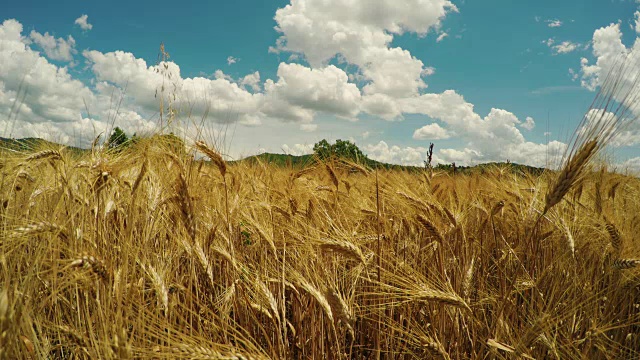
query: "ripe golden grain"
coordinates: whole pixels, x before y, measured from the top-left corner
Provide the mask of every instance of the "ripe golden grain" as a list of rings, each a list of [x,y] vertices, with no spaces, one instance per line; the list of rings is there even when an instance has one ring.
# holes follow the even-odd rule
[[[416,214],[416,220],[421,224],[426,231],[428,237],[437,240],[441,245],[444,241],[444,240],[442,236],[435,226],[426,218],[420,214]]]
[[[616,256],[620,256],[621,251],[622,249],[622,238],[619,231],[618,230],[615,226],[615,225],[611,223],[607,220],[605,218],[605,228],[607,232],[609,235],[610,240]]]
[[[638,259],[615,259],[612,264],[612,267],[615,269],[621,270],[625,269],[629,269],[637,267],[640,265],[640,260]]]
[[[339,240],[327,238],[321,238],[319,242],[320,248],[326,251],[331,251],[335,253],[340,254],[348,258],[354,259],[363,263],[366,263],[361,249],[354,244],[348,241],[344,240]]]
[[[103,280],[108,282],[110,275],[103,261],[100,260],[93,256],[89,255],[84,255],[74,260],[70,263],[69,267],[80,267],[88,269]]]
[[[163,358],[311,358],[360,359],[373,357],[439,358],[547,357],[638,358],[640,353],[627,335],[636,331],[635,304],[640,303],[634,275],[640,263],[632,246],[619,254],[622,243],[609,223],[632,233],[640,210],[640,180],[603,173],[601,206],[607,217],[604,223],[592,214],[597,202],[591,191],[599,175],[589,171],[590,161],[609,137],[595,132],[577,142],[576,151],[543,195],[547,214],[533,227],[532,214],[538,213],[539,195],[548,175],[524,174],[507,169],[470,171],[459,177],[433,171],[433,177],[420,169],[405,172],[378,167],[375,179],[347,162],[335,159],[294,170],[263,161],[224,163],[220,154],[200,142],[194,146],[217,166],[222,178],[200,176],[212,171],[179,145],[169,149],[148,138],[122,151],[68,156],[63,167],[54,155],[2,154],[2,168],[0,246],[0,268],[3,278],[0,291],[0,357]],[[614,250],[603,257],[601,239],[606,229]],[[89,275],[111,281],[86,283],[82,287],[73,279]],[[33,343],[36,354],[30,354],[18,337],[24,333]],[[54,162],[55,167],[24,161],[31,156]],[[571,207],[555,206],[571,191],[574,195]],[[314,191],[323,179],[333,196]],[[354,191],[343,197],[340,186]],[[23,187],[21,193],[14,192],[14,182]],[[580,186],[590,191],[579,197]]]
[[[217,167],[222,177],[226,176],[227,168],[226,163],[222,157],[218,152],[211,148],[201,141],[197,141],[195,144],[197,149],[206,155]]]
[[[554,206],[559,203],[566,194],[571,188],[580,178],[582,176],[586,166],[589,162],[594,154],[597,146],[597,140],[591,140],[583,145],[577,153],[567,163],[563,168],[557,178],[554,185],[550,188],[545,197],[545,207],[542,214],[545,214]]]
[[[326,169],[330,179],[335,187],[337,189],[339,185],[339,182],[336,174],[332,166],[328,163],[324,165]]]
[[[28,162],[47,159],[56,160],[62,160],[63,158],[61,152],[58,150],[45,150],[34,153],[25,158],[25,161]]]

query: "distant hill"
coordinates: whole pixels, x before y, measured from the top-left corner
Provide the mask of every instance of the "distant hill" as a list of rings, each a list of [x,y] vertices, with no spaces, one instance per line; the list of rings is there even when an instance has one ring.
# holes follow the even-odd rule
[[[313,154],[299,156],[284,154],[264,153],[257,155],[251,156],[235,161],[236,162],[245,162],[254,163],[256,162],[269,163],[281,166],[302,167],[312,164],[316,161]],[[370,168],[374,168],[378,167],[388,169],[408,170],[411,171],[423,170],[423,167],[407,166],[384,163],[369,159],[365,159],[364,165]]]
[[[251,156],[238,160],[232,161],[229,163],[267,163],[279,166],[297,168],[301,168],[312,164],[316,161],[313,155],[303,155],[299,156],[284,154],[264,153],[257,155]],[[45,148],[60,148],[62,145],[39,138],[10,139],[0,137],[0,148],[8,149],[16,151],[26,151]],[[506,166],[511,167],[512,171],[537,175],[541,174],[546,169],[511,163],[497,163],[494,162],[477,165],[472,167],[460,166],[456,167],[456,172],[466,174],[476,171],[485,171],[493,167],[500,166]],[[425,167],[399,165],[380,162],[366,158],[365,165],[370,168],[380,168],[414,172],[423,171]],[[66,149],[71,151],[77,155],[81,155],[89,150],[76,147],[66,147]],[[452,165],[447,165],[439,164],[434,169],[452,171]]]
[[[304,155],[298,156],[294,155],[267,153],[251,156],[232,162],[233,163],[241,163],[245,162],[252,163],[267,163],[282,166],[298,168],[313,164],[315,160],[313,155]],[[470,167],[464,166],[456,167],[456,172],[466,174],[477,171],[485,171],[495,167],[510,167],[513,172],[528,173],[539,175],[546,169],[531,166],[504,162],[503,163],[491,162]],[[423,171],[425,167],[412,166],[408,166],[384,163],[369,159],[367,159],[365,165],[371,168],[381,167],[380,168],[406,171],[411,172]],[[447,165],[439,164],[434,168],[438,170],[453,170],[451,165]]]
[[[50,148],[59,148],[63,145],[38,138],[32,138],[12,139],[0,137],[0,149],[7,149],[17,151],[28,151],[37,149]],[[65,148],[75,154],[80,155],[89,150],[87,150],[76,147],[66,146]]]
[[[276,165],[280,166],[303,167],[311,164],[315,161],[312,155],[302,155],[300,156],[284,154],[264,153],[257,155],[249,156],[239,160],[231,161],[231,163],[248,163],[252,164],[257,163],[267,163]]]

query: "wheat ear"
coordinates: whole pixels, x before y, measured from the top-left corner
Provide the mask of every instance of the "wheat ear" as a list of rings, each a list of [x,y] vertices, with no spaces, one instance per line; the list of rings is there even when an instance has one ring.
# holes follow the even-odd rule
[[[439,231],[436,228],[428,219],[423,216],[417,213],[416,218],[416,219],[425,229],[429,238],[435,238],[439,243],[443,243],[443,238]]]
[[[620,270],[634,268],[639,266],[640,264],[640,260],[638,259],[617,259],[613,261],[612,267],[615,269]]]
[[[320,239],[320,249],[331,251],[335,253],[340,254],[348,258],[351,258],[361,262],[364,264],[366,263],[362,252],[359,247],[352,243],[348,241],[331,239],[327,238]]]
[[[571,188],[575,184],[579,181],[586,166],[595,153],[598,144],[597,140],[592,140],[582,145],[578,153],[569,160],[560,173],[553,187],[546,193],[545,206],[543,213],[544,215],[554,206],[559,203],[566,194]]]
[[[196,223],[193,214],[194,214],[193,205],[188,189],[188,186],[184,177],[181,173],[177,180],[176,188],[178,197],[180,204],[181,215],[182,219],[191,239],[195,239],[196,233]]]
[[[207,146],[204,142],[198,140],[195,144],[196,148],[203,153],[218,167],[220,174],[224,177],[226,173],[227,169],[226,163],[220,154],[216,151]]]
[[[84,255],[79,258],[73,261],[68,267],[80,267],[89,269],[95,274],[105,281],[109,279],[109,274],[105,265],[102,261],[90,255]]]
[[[337,189],[339,185],[339,182],[335,172],[332,167],[328,164],[325,165],[325,166],[330,178],[332,182],[336,188]]]
[[[618,230],[613,223],[612,223],[605,219],[606,225],[605,223],[605,228],[607,232],[609,235],[612,246],[615,252],[616,256],[619,256],[621,252],[622,244],[622,238],[619,231]]]
[[[44,150],[43,151],[37,152],[29,156],[24,160],[28,162],[45,159],[60,160],[62,160],[62,156],[59,150]]]

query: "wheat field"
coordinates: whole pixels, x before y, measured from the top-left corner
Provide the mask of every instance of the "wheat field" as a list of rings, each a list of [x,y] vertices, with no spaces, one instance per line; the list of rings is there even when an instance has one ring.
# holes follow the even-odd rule
[[[640,92],[637,69],[626,86],[632,64],[622,61],[607,77],[570,143],[559,169],[535,174],[507,165],[486,166],[464,174],[429,168],[417,171],[365,167],[333,156],[301,166],[281,166],[259,161],[227,162],[217,148],[200,140],[158,135],[141,138],[122,150],[94,143],[90,151],[81,152],[48,146],[25,151],[0,149],[0,359],[587,359],[640,359],[640,179],[610,171],[600,159],[604,148],[637,119]]]
[[[556,203],[558,172],[545,172],[539,177],[500,166],[465,174],[370,169],[334,158],[297,168],[245,162],[227,163],[214,149],[201,141],[183,151],[152,136],[119,153],[97,149],[80,157],[62,149],[40,149],[28,153],[3,152],[1,165],[0,357],[30,359],[181,359],[429,359],[627,359],[639,357],[640,289],[638,239],[640,228],[640,180],[589,166]]]

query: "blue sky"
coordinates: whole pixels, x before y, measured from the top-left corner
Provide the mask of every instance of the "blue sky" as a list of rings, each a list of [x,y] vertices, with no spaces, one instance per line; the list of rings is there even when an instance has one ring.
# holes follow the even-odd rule
[[[595,95],[593,90],[611,64],[611,55],[631,50],[640,30],[636,25],[638,5],[635,1],[563,1],[355,0],[346,5],[337,0],[302,0],[294,1],[203,2],[192,6],[177,6],[169,1],[109,2],[66,1],[55,6],[43,1],[27,1],[5,5],[0,32],[0,136],[37,136],[81,146],[91,141],[94,135],[118,125],[128,132],[150,133],[158,129],[157,94],[164,76],[156,72],[159,44],[163,42],[171,56],[163,80],[173,85],[175,119],[172,130],[192,140],[197,137],[193,122],[206,114],[207,141],[216,142],[231,159],[264,151],[302,154],[320,139],[352,139],[373,158],[394,163],[421,164],[430,142],[436,143],[436,161],[464,164],[507,160],[542,166],[562,150]],[[634,126],[613,150],[621,166],[640,167],[640,126]],[[26,87],[26,95],[19,113],[10,109]]]

